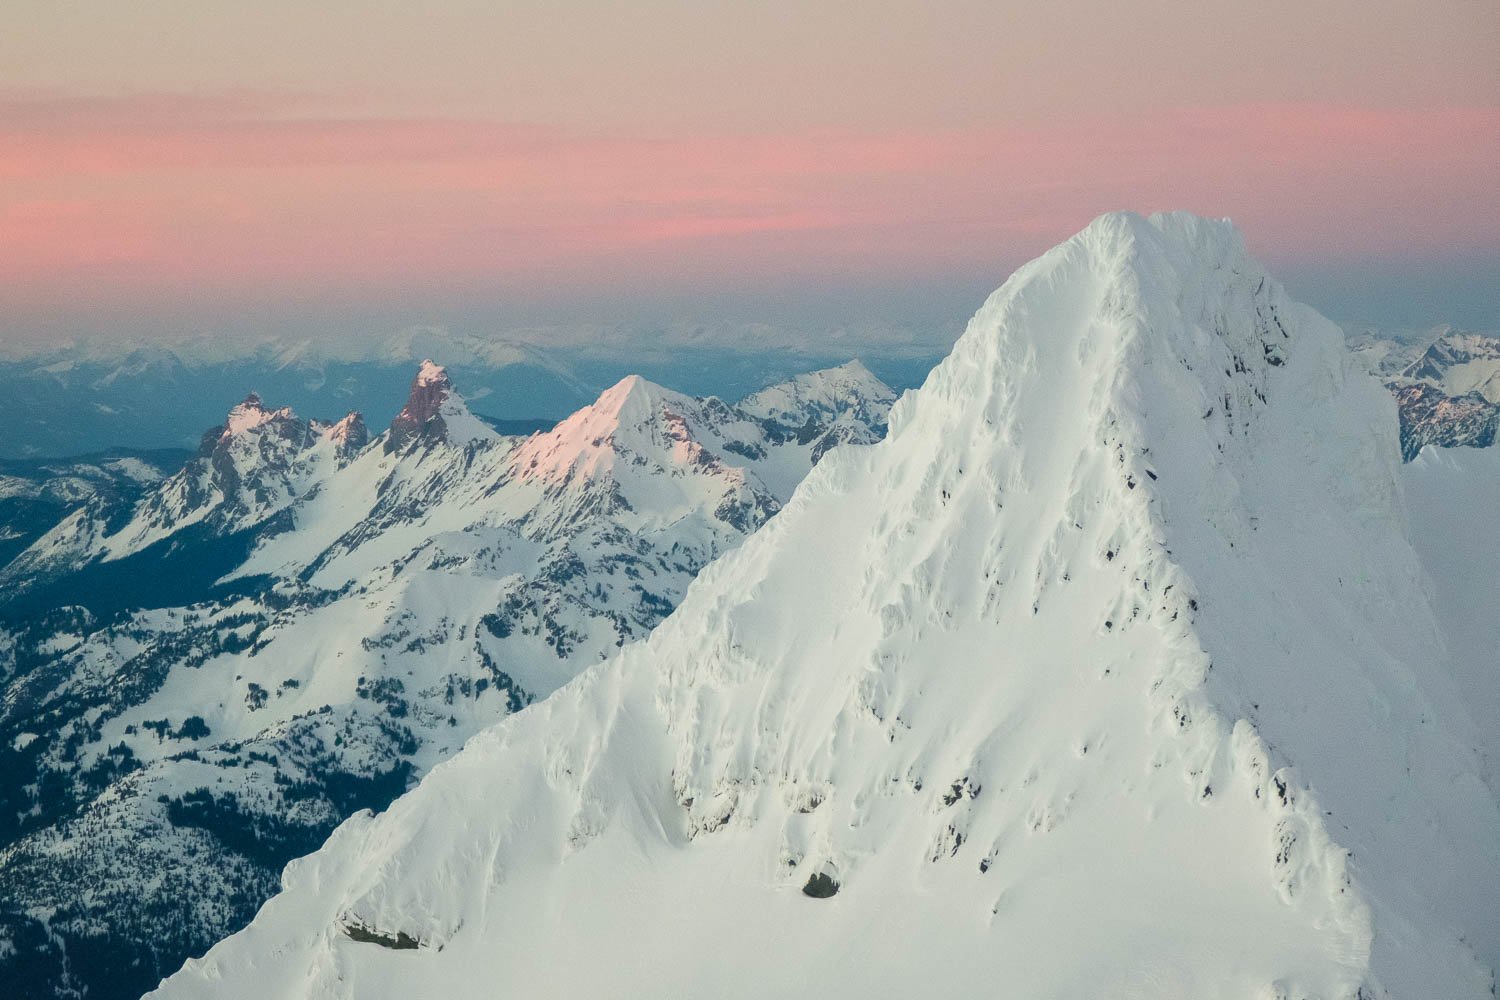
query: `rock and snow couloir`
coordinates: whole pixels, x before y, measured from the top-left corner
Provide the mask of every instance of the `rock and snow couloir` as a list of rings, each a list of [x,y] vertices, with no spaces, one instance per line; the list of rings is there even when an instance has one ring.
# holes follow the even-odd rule
[[[829,455],[774,520],[699,576],[679,608],[654,633],[530,709],[481,734],[382,815],[352,817],[318,853],[294,863],[256,921],[166,982],[156,997],[495,995],[1370,997],[1487,996],[1500,946],[1500,818],[1475,764],[1473,729],[1433,654],[1442,639],[1404,529],[1391,400],[1348,361],[1339,330],[1286,295],[1247,254],[1230,224],[1180,216],[1110,215],[1015,274],[979,311],[949,358],[892,412],[885,442]]]

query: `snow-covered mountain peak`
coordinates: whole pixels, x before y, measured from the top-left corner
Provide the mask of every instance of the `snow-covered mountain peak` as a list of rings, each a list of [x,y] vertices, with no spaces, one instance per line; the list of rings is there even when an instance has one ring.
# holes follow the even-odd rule
[[[478,738],[380,817],[350,820],[321,852],[296,864],[253,924],[167,984],[164,996],[190,996],[209,980],[221,996],[402,995],[437,983],[450,994],[766,995],[946,994],[1399,997],[1484,995],[1500,945],[1493,844],[1500,840],[1500,810],[1478,775],[1465,715],[1431,652],[1439,637],[1416,559],[1404,537],[1390,398],[1351,366],[1334,325],[1285,297],[1225,222],[1111,214],[1018,272],[984,304],[946,362],[895,407],[884,443],[830,453],[775,519],[700,575],[679,608],[645,641]],[[415,962],[396,962],[381,945],[419,949]]]
[[[625,377],[602,393],[598,401],[575,415],[588,414],[588,423],[602,428],[610,423],[616,428],[625,423],[637,423],[650,417],[661,404],[689,399],[633,373]]]
[[[324,436],[336,446],[342,454],[350,455],[364,448],[371,438],[362,414],[357,411],[353,411],[335,423],[322,428]]]
[[[563,482],[574,476],[590,478],[613,470],[622,450],[638,452],[648,450],[687,462],[693,443],[684,417],[700,410],[701,401],[666,389],[636,375],[628,376],[605,391],[596,402],[579,410],[548,431],[534,435],[518,449],[512,463],[521,477]]]
[[[771,434],[765,426],[713,397],[701,399],[677,393],[633,375],[607,390],[595,403],[576,412],[549,431],[533,435],[518,446],[507,461],[513,477],[553,495],[555,502],[538,508],[533,523],[543,535],[571,530],[577,520],[610,513],[636,531],[659,531],[681,519],[707,520],[707,537],[748,532],[768,518],[811,465],[806,450]]]
[[[1205,405],[1198,416],[1242,428],[1249,410],[1261,406],[1269,372],[1284,365],[1292,336],[1282,314],[1290,307],[1279,285],[1246,253],[1241,236],[1231,222],[1178,213],[1144,216],[1124,211],[1100,216],[1081,232],[1025,266],[990,297],[959,338],[951,355],[935,369],[920,399],[929,420],[979,410],[990,426],[1007,411],[1014,372],[1034,370],[1058,351],[1049,331],[1071,319],[1087,328],[1081,347],[1089,356],[1057,360],[1063,371],[1113,380],[1093,389],[1100,392],[1165,358],[1192,375]],[[1130,368],[1098,374],[1087,360],[1102,350],[1121,350]],[[920,398],[913,394],[896,405],[892,425],[914,413]],[[949,402],[945,407],[931,402],[935,395]]]
[[[272,409],[265,406],[260,396],[252,391],[238,404],[229,410],[220,438],[225,439],[262,426],[273,421],[295,421],[295,415],[289,407]]]
[[[451,382],[448,377],[445,367],[436,364],[430,359],[424,359],[420,364],[418,372],[415,378],[415,385],[424,387],[436,384],[441,384],[451,389]]]
[[[771,420],[788,427],[800,428],[808,422],[830,423],[845,415],[856,415],[883,424],[896,394],[857,359],[836,367],[800,375],[757,392],[738,403],[740,409],[760,418]]]
[[[407,402],[392,422],[386,436],[385,451],[391,453],[418,445],[448,444],[462,446],[478,441],[496,441],[500,436],[471,412],[443,367],[427,359],[422,361],[412,383]]]

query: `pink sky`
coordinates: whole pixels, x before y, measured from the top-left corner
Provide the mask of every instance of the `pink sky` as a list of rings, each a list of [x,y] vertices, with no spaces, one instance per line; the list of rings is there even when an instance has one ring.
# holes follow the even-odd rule
[[[744,37],[724,40],[699,8],[650,3],[642,42],[529,6],[514,17],[479,13],[505,70],[476,62],[472,38],[415,26],[394,6],[319,64],[315,41],[350,20],[307,14],[308,31],[290,46],[283,26],[259,19],[231,46],[235,7],[186,22],[110,13],[87,32],[45,4],[0,44],[0,63],[17,67],[0,94],[0,333],[24,337],[26,324],[95,326],[109,310],[312,299],[349,303],[413,293],[541,300],[653,293],[712,302],[714,288],[752,276],[758,288],[993,281],[1105,210],[1183,208],[1237,219],[1253,249],[1281,269],[1500,259],[1500,64],[1496,8],[1483,3],[1435,7],[1423,19],[1302,15],[1294,33],[1274,29],[1274,4],[1255,22],[1172,21],[1168,5],[1128,24],[1058,15],[1045,25],[996,22],[993,8],[954,4],[946,21],[916,10],[841,38],[837,21],[722,17]],[[697,54],[662,42],[664,24],[707,47]],[[798,58],[753,50],[780,37]],[[1318,38],[1325,58],[1305,64]]]

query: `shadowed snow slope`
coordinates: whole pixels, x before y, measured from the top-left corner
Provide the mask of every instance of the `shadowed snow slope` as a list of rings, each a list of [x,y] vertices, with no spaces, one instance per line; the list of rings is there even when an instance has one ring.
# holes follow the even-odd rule
[[[1487,526],[1500,492],[1500,448],[1441,448],[1428,446],[1403,471],[1410,508],[1412,542],[1433,582],[1436,612],[1444,630],[1452,672],[1479,732],[1484,775],[1492,790],[1500,788],[1500,611],[1496,602],[1495,573],[1500,564],[1500,534]]]
[[[698,577],[678,610],[644,641],[474,740],[381,816],[351,818],[318,854],[294,863],[255,922],[165,983],[160,996],[584,996],[1451,997],[1488,995],[1500,924],[1495,800],[1480,780],[1465,716],[1432,653],[1438,633],[1404,524],[1391,400],[1347,361],[1339,330],[1294,302],[1248,257],[1231,225],[1184,216],[1109,215],[1019,272],[987,302],[926,386],[895,404],[883,444],[829,453],[777,518]]]

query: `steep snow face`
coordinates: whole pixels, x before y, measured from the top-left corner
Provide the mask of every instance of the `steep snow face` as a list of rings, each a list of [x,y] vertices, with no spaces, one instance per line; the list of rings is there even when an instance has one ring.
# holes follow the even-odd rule
[[[1426,448],[1405,468],[1403,476],[1410,509],[1411,539],[1434,586],[1434,606],[1443,630],[1452,673],[1476,726],[1486,779],[1492,791],[1500,789],[1500,651],[1500,617],[1497,613],[1495,575],[1500,563],[1500,535],[1486,526],[1500,493],[1500,448]]]
[[[924,388],[895,405],[883,444],[831,453],[768,526],[700,575],[680,607],[652,635],[539,704],[482,734],[381,816],[351,818],[319,853],[288,866],[283,889],[250,926],[162,985],[160,997],[487,995],[948,995],[1222,997],[1484,996],[1496,956],[1498,810],[1479,775],[1466,722],[1433,651],[1439,639],[1415,556],[1404,538],[1391,401],[1348,363],[1337,328],[1292,302],[1246,253],[1231,226],[1190,217],[1111,215],[1019,272],[988,301]]]

